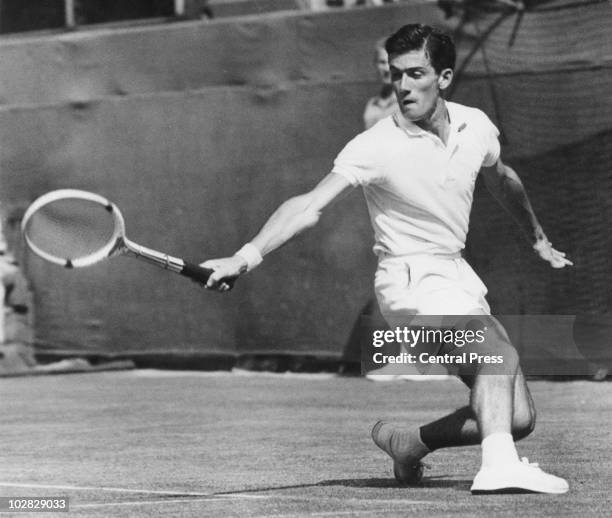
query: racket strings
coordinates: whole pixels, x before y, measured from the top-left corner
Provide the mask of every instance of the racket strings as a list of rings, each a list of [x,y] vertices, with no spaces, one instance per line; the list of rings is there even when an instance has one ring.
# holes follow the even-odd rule
[[[115,220],[111,210],[106,206],[90,200],[74,198],[66,198],[53,201],[44,205],[34,212],[25,225],[24,232],[30,243],[45,253],[63,260],[74,260],[92,255],[99,251],[116,239],[115,232]]]

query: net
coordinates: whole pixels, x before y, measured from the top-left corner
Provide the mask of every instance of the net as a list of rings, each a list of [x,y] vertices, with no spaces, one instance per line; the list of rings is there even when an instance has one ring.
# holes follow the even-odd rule
[[[24,228],[24,233],[30,244],[35,250],[54,257],[61,261],[72,261],[84,258],[96,253],[114,240],[115,225],[111,208],[91,200],[75,198],[64,198],[45,204],[34,212],[27,221]]]

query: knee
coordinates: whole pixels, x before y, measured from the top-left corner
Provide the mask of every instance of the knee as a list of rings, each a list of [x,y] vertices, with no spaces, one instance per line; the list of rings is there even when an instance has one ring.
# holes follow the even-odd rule
[[[513,345],[509,341],[504,341],[502,345],[499,348],[499,354],[501,354],[503,358],[503,363],[505,370],[509,373],[514,373],[519,366],[519,356],[517,351]]]
[[[536,423],[536,415],[534,409],[527,407],[524,411],[515,412],[512,422],[512,435],[515,440],[520,440],[528,436],[534,431]]]
[[[485,330],[489,348],[492,354],[502,355],[504,367],[507,373],[513,373],[515,369],[519,367],[519,356],[517,351],[513,345],[506,331],[498,321],[491,317],[490,320],[485,320],[486,325]]]
[[[486,331],[483,342],[471,346],[475,352],[487,355],[496,356],[501,356],[502,360],[501,364],[496,365],[500,367],[504,374],[514,374],[519,366],[520,359],[517,351],[511,342],[503,327],[497,324],[495,320],[490,321],[484,320],[480,325],[487,324],[482,329]],[[473,327],[472,323],[468,321],[466,328]]]
[[[475,365],[476,369],[476,374],[497,374],[510,376],[514,377],[519,370],[520,362],[519,356],[517,351],[509,342],[499,341],[491,346],[481,349],[480,354],[498,357],[501,357],[501,362],[497,363],[479,363]],[[474,367],[471,363],[469,366]]]

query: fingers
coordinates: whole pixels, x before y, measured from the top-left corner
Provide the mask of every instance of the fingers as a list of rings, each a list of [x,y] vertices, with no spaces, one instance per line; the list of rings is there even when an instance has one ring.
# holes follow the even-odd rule
[[[552,267],[558,269],[563,268],[566,266],[573,266],[573,262],[566,257],[566,253],[553,248],[551,243],[547,240],[540,240],[534,245],[534,249],[542,259],[550,263]]]
[[[201,267],[212,269],[213,272],[208,279],[204,287],[207,289],[222,292],[226,292],[232,290],[233,280],[241,273],[230,257],[223,259],[216,259],[208,260],[200,264]]]
[[[211,259],[213,260],[208,260],[198,265],[204,268],[207,268],[215,270],[215,269],[219,268],[222,260],[220,259]]]
[[[567,258],[565,253],[557,250],[551,247],[550,250],[550,257],[548,260],[553,268],[557,268],[558,269],[562,268],[566,266],[573,266],[573,262]]]
[[[559,265],[561,265],[557,267],[572,266],[575,264],[573,262],[566,258],[565,257],[561,257],[556,259],[556,263]]]
[[[566,266],[573,266],[573,262],[563,258],[564,259],[557,259],[553,261],[551,261],[551,265],[555,268],[562,268]]]
[[[220,291],[220,292],[229,291],[230,287],[225,279],[231,276],[230,274],[225,272],[223,268],[219,268],[213,272],[206,283],[205,288]]]

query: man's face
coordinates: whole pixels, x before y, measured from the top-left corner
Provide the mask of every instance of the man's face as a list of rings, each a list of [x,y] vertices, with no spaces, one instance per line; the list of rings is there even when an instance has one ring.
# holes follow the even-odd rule
[[[391,84],[391,78],[389,68],[388,56],[386,50],[379,47],[376,52],[376,56],[375,63],[380,81],[384,84]]]
[[[448,87],[452,80],[452,69],[446,69],[437,74],[424,50],[420,49],[393,56],[389,61],[392,84],[402,113],[405,119],[415,122],[425,119],[432,115],[441,96],[441,91]]]

